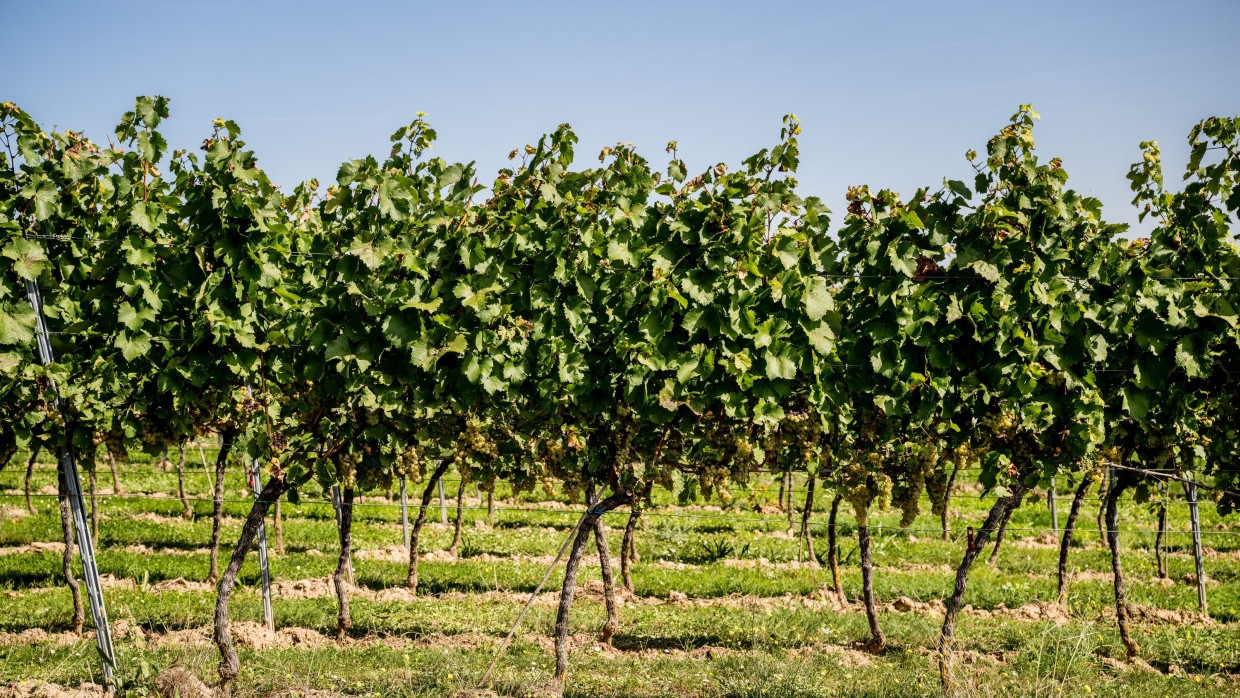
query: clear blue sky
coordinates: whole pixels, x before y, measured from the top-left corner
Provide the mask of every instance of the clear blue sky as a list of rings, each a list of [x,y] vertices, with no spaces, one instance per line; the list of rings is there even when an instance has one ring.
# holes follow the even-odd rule
[[[1169,168],[1183,168],[1185,136],[1195,122],[1208,115],[1240,115],[1240,0],[1185,2],[702,2],[532,3],[446,2],[82,2],[0,0],[5,52],[0,99],[15,101],[45,124],[84,131],[102,141],[138,93],[172,97],[172,120],[165,131],[174,147],[196,147],[217,115],[237,120],[274,181],[287,185],[311,177],[332,179],[341,160],[387,151],[387,135],[422,109],[440,132],[436,153],[451,160],[477,160],[486,185],[511,151],[563,122],[572,123],[581,139],[578,156],[592,162],[601,146],[631,140],[659,167],[665,160],[663,146],[674,137],[693,172],[722,160],[732,164],[777,139],[780,115],[792,111],[803,119],[801,190],[824,197],[841,221],[845,186],[862,182],[910,194],[916,187],[970,174],[962,153],[985,142],[1022,102],[1032,102],[1044,118],[1037,135],[1044,157],[1062,156],[1076,189],[1103,199],[1112,221],[1135,221],[1124,176],[1143,139],[1159,139]]]

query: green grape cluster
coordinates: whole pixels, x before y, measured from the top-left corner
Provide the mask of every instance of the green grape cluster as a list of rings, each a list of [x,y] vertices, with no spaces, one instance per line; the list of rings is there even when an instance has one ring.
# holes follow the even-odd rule
[[[673,468],[670,464],[660,464],[655,482],[661,487],[670,492],[674,490],[675,484]]]
[[[53,423],[57,427],[61,429],[65,429],[66,421],[62,412],[61,411],[45,404],[44,410],[47,415],[47,419]]]
[[[754,451],[753,447],[745,437],[740,435],[735,435],[733,439],[733,451],[736,458],[744,462],[752,462]]]
[[[895,490],[894,506],[902,512],[901,526],[910,526],[920,512],[919,497],[923,488],[938,470],[939,450],[937,444],[914,444],[909,447],[904,470],[906,478]]]
[[[742,485],[747,481],[751,469],[754,465],[754,449],[747,436],[743,434],[735,434],[732,441],[731,476],[732,481]]]
[[[637,421],[627,417],[627,408],[623,411],[618,411],[622,417],[614,431],[613,438],[615,445],[615,457],[614,462],[622,466],[626,466],[637,460],[634,451],[633,444],[637,431]]]
[[[726,468],[718,466],[703,467],[699,472],[698,478],[702,495],[708,498],[717,493],[721,503],[725,506],[729,505],[733,500],[733,496],[728,488],[730,481],[730,471]]]
[[[479,420],[471,419],[466,421],[464,430],[459,434],[454,447],[454,458],[459,463],[464,463],[468,455],[475,454],[491,458],[498,457],[498,447],[495,443],[484,431],[485,424]]]
[[[1097,451],[1097,459],[1098,463],[1118,463],[1122,462],[1122,450],[1117,446],[1111,446]],[[1100,482],[1102,478],[1103,469],[1099,468],[1094,471],[1093,476],[1095,482]]]
[[[810,411],[789,412],[781,425],[787,433],[788,446],[792,450],[796,464],[804,466],[812,463],[816,455],[816,448],[822,433],[821,421]]]
[[[171,429],[164,422],[152,418],[148,415],[143,415],[139,421],[139,438],[142,443],[148,445],[156,443],[170,443],[177,440]]]
[[[404,451],[398,454],[395,458],[395,474],[399,476],[410,477],[416,480],[420,479],[421,471],[421,455],[416,443],[413,443]]]
[[[979,425],[985,433],[987,433],[993,438],[999,439],[1008,438],[1013,434],[1019,423],[1014,413],[1004,411],[999,414],[988,414],[982,417],[979,421]]]
[[[1010,453],[1013,463],[1025,464],[1031,463],[1036,454],[1040,449],[1039,445],[1033,442],[1033,435],[1024,433],[1023,438],[1014,438],[1010,446]]]
[[[538,478],[538,483],[541,484],[548,496],[554,499],[557,495],[556,479],[549,473],[547,473]]]
[[[845,490],[845,496],[852,506],[859,520],[865,520],[870,508],[876,505],[881,510],[886,509],[891,501],[893,486],[892,479],[879,469],[885,460],[879,453],[868,452],[860,459],[844,466],[841,472],[842,480]]]
[[[123,435],[119,430],[112,430],[102,434],[102,440],[106,447],[108,454],[115,460],[122,463],[128,459],[128,451],[125,445]]]
[[[362,463],[362,453],[352,450],[348,450],[342,452],[336,456],[337,464],[337,472],[340,486],[344,488],[352,488],[356,486],[357,478],[357,472]]]
[[[970,467],[979,462],[981,458],[985,453],[987,449],[975,447],[971,442],[967,442],[957,445],[951,452],[950,460],[954,463],[956,468],[965,469]]]
[[[551,433],[535,441],[535,457],[545,471],[555,470],[563,460],[566,450],[562,439]]]

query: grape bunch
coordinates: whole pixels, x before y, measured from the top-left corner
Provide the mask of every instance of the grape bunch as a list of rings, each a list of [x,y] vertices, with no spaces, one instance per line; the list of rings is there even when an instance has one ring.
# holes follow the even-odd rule
[[[726,468],[717,465],[704,467],[699,472],[699,482],[701,491],[704,497],[709,498],[713,493],[717,493],[721,503],[725,506],[729,505],[733,500],[733,496],[728,488],[730,481],[730,471]]]
[[[814,461],[816,454],[816,448],[822,433],[821,422],[811,410],[789,412],[781,424],[781,431],[786,431],[786,439],[794,457],[794,464],[805,467]]]
[[[1122,462],[1122,450],[1117,446],[1113,445],[1107,448],[1101,449],[1097,452],[1097,461],[1099,464],[1110,463],[1118,463]],[[1103,477],[1104,468],[1096,468],[1091,475],[1095,482],[1101,482]]]
[[[556,470],[562,461],[566,451],[563,440],[553,433],[533,440],[536,459],[542,467],[543,472],[548,472]]]
[[[125,445],[123,434],[118,428],[101,433],[101,438],[106,447],[108,453],[116,462],[125,462],[128,458],[128,451]]]
[[[256,401],[248,392],[243,395],[235,397],[234,402],[234,414],[238,422],[245,421],[255,412],[261,408],[260,402]]]
[[[454,457],[457,463],[465,464],[467,456],[474,454],[491,458],[498,457],[498,448],[494,441],[484,432],[485,425],[482,421],[472,418],[467,420],[463,431],[459,434],[454,447]]]
[[[400,453],[395,458],[395,474],[398,476],[407,477],[416,481],[420,480],[421,474],[421,456],[417,444],[413,443],[407,449]]]
[[[337,469],[337,475],[339,479],[339,483],[342,488],[352,488],[356,486],[358,469],[362,464],[362,454],[352,449],[343,451],[336,455]]]
[[[892,479],[880,470],[885,461],[882,455],[871,451],[863,455],[861,459],[847,464],[841,471],[842,480],[845,490],[845,496],[853,507],[859,522],[865,522],[869,509],[875,505],[882,511],[890,504],[893,486]]]
[[[1005,410],[999,414],[988,414],[979,419],[979,425],[985,433],[989,434],[990,438],[998,440],[1010,438],[1014,433],[1019,423],[1014,413]]]
[[[937,444],[910,444],[907,448],[905,471],[906,478],[895,490],[894,504],[902,513],[901,526],[910,526],[920,512],[919,497],[922,490],[938,471],[939,451]]]
[[[170,443],[177,440],[166,422],[153,418],[149,415],[142,415],[139,420],[139,438],[142,443],[148,445],[158,443]]]

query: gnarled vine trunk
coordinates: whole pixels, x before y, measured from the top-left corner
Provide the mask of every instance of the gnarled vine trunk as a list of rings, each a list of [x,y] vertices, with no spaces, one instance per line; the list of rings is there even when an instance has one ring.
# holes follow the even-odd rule
[[[105,456],[109,464],[111,472],[113,484],[113,494],[124,494],[125,492],[121,485],[119,480],[117,462],[115,458],[110,453]]]
[[[868,622],[871,633],[871,639],[866,648],[875,653],[882,651],[885,647],[885,636],[878,622],[878,611],[873,589],[873,567],[871,549],[871,541],[868,523],[868,512],[858,512],[858,538],[861,561],[863,588],[863,598]]]
[[[449,550],[449,554],[454,558],[459,557],[459,550],[462,538],[463,511],[463,507],[466,484],[465,476],[462,473],[460,483],[456,499],[456,508],[454,522],[454,535]]]
[[[440,462],[432,473],[425,487],[418,513],[411,532],[409,554],[409,569],[407,581],[407,587],[416,594],[418,585],[419,541],[421,531],[425,522],[427,511],[438,483],[453,461],[445,459]]]
[[[75,634],[82,635],[84,623],[84,608],[81,594],[80,585],[73,573],[72,563],[75,546],[74,526],[64,465],[63,461],[58,463],[57,471],[58,475],[58,500],[63,540],[65,545],[62,558],[62,573],[71,592],[73,607],[72,627]]]
[[[810,528],[810,521],[813,505],[816,477],[812,474],[808,477],[806,495],[804,507],[802,513],[801,530],[801,534],[804,540],[809,564],[814,567],[817,567],[819,563],[816,557],[813,544],[813,539]]]
[[[838,511],[843,495],[837,493],[833,499],[830,510],[828,526],[828,562],[831,572],[834,591],[840,599],[844,600],[844,592],[842,586],[842,580],[840,571],[838,549],[837,519]]]
[[[29,513],[35,513],[35,508],[33,504],[31,486],[34,467],[41,449],[37,444],[32,449],[26,468],[24,482],[24,490],[26,506]]]
[[[275,540],[276,553],[280,555],[285,555],[285,550],[282,527],[282,518],[281,501],[277,499],[274,505],[273,520],[273,525]]]
[[[1123,572],[1118,543],[1117,516],[1118,500],[1131,481],[1127,474],[1112,474],[1111,485],[1105,498],[1106,516],[1106,536],[1110,550],[1116,606],[1116,618],[1121,640],[1126,649],[1128,659],[1133,659],[1139,656],[1140,648],[1131,635],[1128,622],[1128,607],[1124,587]]]
[[[1058,567],[1058,590],[1057,597],[1059,605],[1067,607],[1067,596],[1068,576],[1067,567],[1069,552],[1075,526],[1083,501],[1093,482],[1088,473],[1084,473],[1075,493],[1061,539],[1060,543]]]
[[[600,642],[609,645],[618,627],[618,604],[615,594],[614,581],[608,546],[601,519],[595,521],[594,529],[596,544],[600,560],[600,565],[607,619],[600,633]]]
[[[970,535],[964,556],[957,570],[953,592],[947,601],[945,616],[938,644],[940,677],[943,689],[948,693],[952,693],[951,673],[951,647],[956,619],[962,605],[969,571],[991,536],[1007,513],[1018,506],[1028,489],[1020,480],[1010,485],[1008,494],[998,499],[992,507],[981,529],[974,535]]]
[[[960,471],[960,465],[957,463],[950,474],[944,491],[942,507],[940,514],[940,518],[942,535],[942,540],[946,542],[950,539],[950,527],[949,523],[950,505],[950,501],[955,481]]]
[[[1014,509],[1008,510],[1001,522],[998,530],[995,536],[995,543],[987,562],[988,566],[994,566],[997,561],[1007,527],[1011,519]]]
[[[600,562],[600,567],[607,618],[600,632],[600,642],[609,645],[618,627],[618,607],[614,587],[614,582],[608,544],[601,517],[595,519],[593,530]],[[585,492],[585,499],[587,506],[594,496],[593,485],[587,485]]]
[[[494,518],[495,511],[494,506],[494,498],[493,485],[491,489],[486,490],[486,499],[488,523],[489,526],[494,526],[495,521]]]
[[[574,596],[579,565],[589,538],[593,533],[601,515],[617,507],[631,503],[634,498],[631,493],[616,492],[598,503],[594,508],[586,513],[578,530],[566,566],[565,573],[555,626],[555,645],[556,657],[555,680],[562,686],[567,671],[569,614]]]
[[[348,594],[348,583],[351,578],[351,560],[354,487],[344,487],[342,492],[339,531],[340,553],[333,580],[338,602],[337,640],[344,640],[351,626],[351,619]]]
[[[237,576],[247,554],[252,546],[259,527],[262,523],[271,502],[277,501],[284,494],[288,487],[284,481],[272,478],[267,483],[253,503],[227,567],[219,580],[217,588],[217,599],[214,616],[214,639],[221,656],[221,662],[218,670],[221,681],[220,694],[226,697],[230,695],[231,682],[239,673],[239,660],[232,642],[228,618],[228,605],[235,586]]]
[[[638,559],[635,549],[635,534],[637,525],[641,517],[642,511],[640,505],[635,504],[631,509],[622,540],[621,561],[621,574],[624,586],[631,594],[634,588],[631,576],[630,564]]]
[[[233,432],[229,430],[221,434],[221,443],[215,466],[215,489],[213,497],[212,533],[210,548],[208,584],[214,584],[219,580],[218,561],[223,511],[223,504],[225,489],[225,468],[228,455],[232,446]]]
[[[182,503],[183,507],[182,519],[192,520],[193,516],[193,509],[187,497],[185,489],[185,481],[186,445],[183,441],[180,446],[180,450],[179,461],[177,467],[177,478],[178,496]]]

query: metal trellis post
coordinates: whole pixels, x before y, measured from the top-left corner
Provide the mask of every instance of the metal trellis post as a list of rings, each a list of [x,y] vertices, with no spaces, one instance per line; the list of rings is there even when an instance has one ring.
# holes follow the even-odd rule
[[[265,530],[265,516],[264,521],[259,524],[257,535],[258,552],[261,576],[264,622],[269,631],[274,632],[275,628],[271,594],[267,541]],[[260,462],[257,458],[253,460],[252,479],[252,487],[256,501],[260,495],[262,489],[260,469]]]
[[[115,665],[115,656],[90,528],[87,519],[78,469],[72,452],[67,442],[59,447],[59,463],[65,477],[80,554],[96,635],[97,644],[104,661],[103,668],[105,683],[112,684]],[[26,293],[34,310],[36,325],[36,340],[39,356],[44,365],[51,364],[53,357],[48,332],[42,310],[41,292],[34,280],[25,280]],[[54,408],[59,411],[61,406],[55,382],[51,382]]]
[[[1198,503],[1197,488],[1195,483],[1189,482],[1184,484],[1189,503],[1197,588],[1200,611],[1204,614],[1208,614],[1201,536],[1201,528]]]

